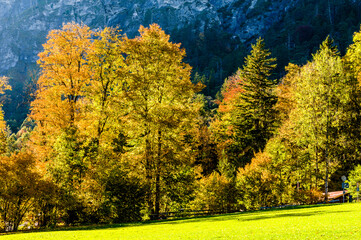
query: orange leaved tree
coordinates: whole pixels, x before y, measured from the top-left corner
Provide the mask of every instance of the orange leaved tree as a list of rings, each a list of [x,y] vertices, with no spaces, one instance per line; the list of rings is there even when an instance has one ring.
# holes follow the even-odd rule
[[[80,121],[84,118],[83,104],[82,99],[86,93],[84,91],[89,83],[91,75],[89,65],[86,58],[92,46],[91,38],[92,34],[88,26],[70,23],[63,26],[62,30],[52,30],[47,37],[48,41],[44,45],[44,51],[40,53],[38,63],[41,69],[41,74],[37,83],[38,87],[35,100],[31,103],[31,118],[35,120],[37,124],[36,133],[34,139],[41,147],[37,149],[39,153],[43,153],[43,157],[47,158],[52,151],[49,147],[53,145],[59,135],[67,131],[76,131]]]
[[[31,103],[31,117],[36,123],[36,127],[32,133],[31,142],[32,149],[37,158],[47,163],[48,169],[51,175],[54,180],[62,190],[64,199],[59,202],[64,203],[68,212],[74,212],[74,208],[79,205],[78,193],[87,170],[86,152],[84,148],[85,137],[81,130],[86,117],[86,113],[85,109],[86,103],[86,91],[90,83],[91,77],[91,69],[87,57],[93,50],[92,32],[88,26],[72,23],[64,25],[62,29],[58,30],[53,30],[49,33],[47,42],[43,45],[44,49],[39,55],[38,63],[41,69],[41,73],[37,83],[36,99]]]

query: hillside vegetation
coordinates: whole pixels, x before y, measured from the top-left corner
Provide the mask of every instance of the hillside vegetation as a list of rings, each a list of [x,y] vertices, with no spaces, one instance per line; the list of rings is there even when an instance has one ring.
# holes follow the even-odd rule
[[[192,77],[192,67],[185,61],[186,51],[179,43],[173,43],[170,36],[157,24],[139,27],[139,36],[131,38],[116,28],[92,30],[88,25],[72,22],[49,32],[38,61],[39,73],[28,118],[17,133],[12,133],[1,111],[0,118],[0,185],[5,187],[0,189],[0,228],[4,231],[16,231],[25,221],[34,227],[52,227],[64,224],[68,226],[83,224],[131,222],[160,219],[162,212],[186,210],[207,210],[227,213],[242,210],[256,210],[260,208],[292,204],[311,204],[329,201],[329,192],[340,190],[343,176],[347,177],[351,192],[355,194],[361,181],[361,35],[361,31],[354,33],[352,42],[343,55],[331,36],[327,36],[306,64],[289,63],[285,69],[287,74],[279,79],[274,78],[278,63],[262,38],[258,38],[238,71],[226,79],[215,101],[203,94],[209,83],[204,75],[196,74]],[[0,81],[0,92],[2,96],[11,89],[8,78],[2,77]]]

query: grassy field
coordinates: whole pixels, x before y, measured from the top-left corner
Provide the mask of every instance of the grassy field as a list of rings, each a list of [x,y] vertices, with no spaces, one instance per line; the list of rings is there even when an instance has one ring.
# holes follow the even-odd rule
[[[35,240],[42,239],[81,240],[102,239],[100,240],[115,239],[192,239],[302,239],[361,239],[361,203],[354,204],[328,205],[321,205],[302,207],[298,207],[291,209],[279,209],[232,214],[223,215],[212,217],[203,217],[192,219],[188,219],[147,223],[116,225],[105,227],[89,227],[76,229],[72,229],[26,233],[19,233],[0,236],[0,240]]]

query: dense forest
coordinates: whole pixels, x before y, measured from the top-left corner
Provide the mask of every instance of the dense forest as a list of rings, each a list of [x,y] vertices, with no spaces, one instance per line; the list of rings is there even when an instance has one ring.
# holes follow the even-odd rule
[[[266,46],[277,60],[277,66],[271,78],[278,79],[286,75],[285,67],[290,63],[302,65],[312,58],[312,54],[316,53],[322,41],[330,34],[342,55],[346,53],[347,48],[352,42],[352,34],[359,30],[361,11],[361,2],[352,0],[298,0],[293,7],[284,10],[284,15],[274,23],[264,22],[265,25],[269,24],[270,28],[266,31],[260,33],[265,42]],[[200,19],[189,20],[189,24],[178,28],[167,28],[159,23],[165,32],[171,36],[171,41],[179,43],[188,51],[184,61],[192,66],[192,81],[197,82],[200,76],[206,87],[202,90],[203,94],[214,99],[224,83],[224,79],[233,74],[242,66],[244,59],[251,49],[251,43],[255,43],[257,36],[246,41],[239,38],[228,24],[233,10],[239,8],[244,0],[234,1],[231,7],[218,8],[217,13],[225,19],[220,26],[209,19],[204,24],[204,30],[198,26],[203,24]],[[39,67],[33,62],[29,63],[25,60],[30,56],[20,56],[17,66],[2,73],[11,79],[10,83],[13,90],[3,95],[5,118],[13,133],[19,131],[29,112],[31,102],[36,88],[35,84],[40,72]],[[272,1],[258,0],[253,10],[244,11],[244,20],[256,18],[265,19],[264,15],[272,6]],[[34,42],[34,38],[41,40],[42,36],[33,36],[29,35],[23,37],[30,43],[41,46],[44,42]],[[240,31],[245,31],[250,28],[245,20],[244,25],[238,27]],[[108,26],[122,26],[123,21],[113,23]],[[147,18],[143,24],[145,26],[149,25],[151,19]],[[33,48],[28,48],[25,53],[34,52]],[[26,13],[41,11],[38,8]],[[28,18],[22,21],[33,21]],[[43,4],[47,1],[37,1]],[[47,32],[40,33],[45,36]],[[20,32],[14,35],[24,34]]]
[[[277,60],[261,38],[257,39],[238,71],[226,79],[215,102],[202,93],[206,88],[205,75],[196,74],[192,78],[192,68],[185,60],[186,50],[176,43],[156,24],[139,28],[139,36],[130,39],[118,29],[92,30],[84,24],[68,23],[61,29],[50,31],[38,60],[39,72],[29,116],[17,133],[12,133],[0,112],[0,228],[5,231],[17,230],[25,221],[33,227],[50,227],[58,224],[111,223],[158,219],[163,212],[185,209],[227,212],[290,204],[306,204],[329,201],[327,192],[340,189],[342,175],[348,175],[351,193],[356,191],[356,183],[360,182],[361,114],[360,68],[361,54],[361,32],[356,32],[345,54],[341,54],[331,36],[327,36],[309,61],[303,64],[289,63],[285,69],[286,73],[280,80],[274,77],[277,67]],[[11,90],[8,78],[0,78],[0,95]]]

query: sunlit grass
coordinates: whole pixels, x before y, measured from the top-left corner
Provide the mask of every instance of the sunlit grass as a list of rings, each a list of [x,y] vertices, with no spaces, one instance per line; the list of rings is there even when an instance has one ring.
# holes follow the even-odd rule
[[[19,233],[1,236],[1,240],[19,239],[23,240],[54,239],[75,239],[79,240],[104,239],[215,239],[361,239],[361,203],[353,204],[327,205],[320,205],[305,207],[298,207],[291,209],[277,209],[273,210],[249,212],[191,219],[134,224],[112,225],[101,227],[86,227],[79,229],[71,229],[52,231],[25,233]]]

